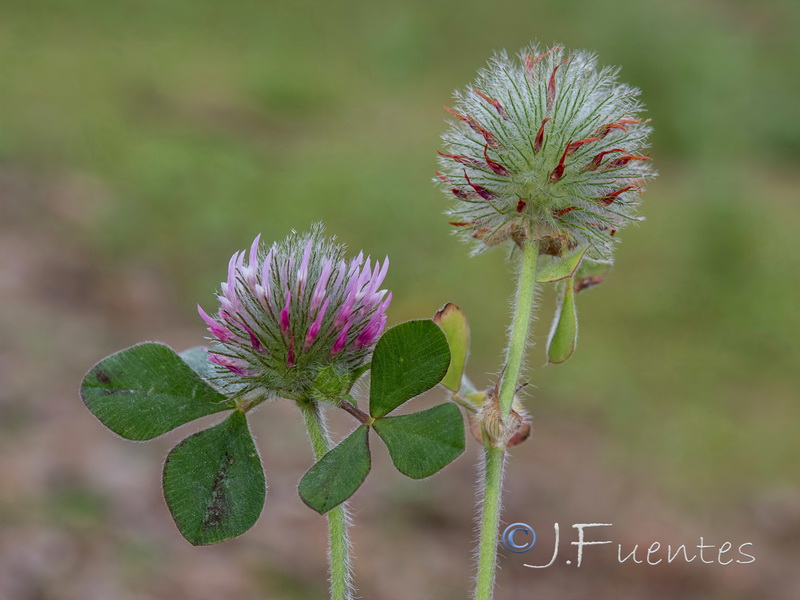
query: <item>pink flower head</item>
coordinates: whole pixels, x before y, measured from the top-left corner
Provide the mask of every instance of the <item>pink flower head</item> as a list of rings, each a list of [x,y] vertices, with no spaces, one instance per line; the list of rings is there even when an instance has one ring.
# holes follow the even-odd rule
[[[380,288],[388,270],[388,259],[373,262],[361,254],[347,262],[344,247],[324,237],[322,225],[315,225],[308,234],[293,233],[282,242],[265,249],[258,236],[248,252],[235,252],[229,263],[227,279],[221,285],[219,296],[220,309],[212,318],[198,305],[198,310],[215,343],[209,350],[211,361],[218,365],[221,375],[253,389],[264,388],[279,395],[296,396],[308,388],[320,370],[331,365],[344,372],[355,372],[369,361],[372,351],[386,324],[386,311],[391,301],[391,293]]]

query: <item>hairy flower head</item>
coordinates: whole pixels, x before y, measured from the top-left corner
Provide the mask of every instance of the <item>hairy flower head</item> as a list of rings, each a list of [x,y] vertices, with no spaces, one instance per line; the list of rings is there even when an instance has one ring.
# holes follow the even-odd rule
[[[511,239],[520,244],[529,239],[541,242],[541,253],[560,255],[565,249],[592,244],[591,256],[610,261],[613,237],[619,227],[637,219],[635,211],[638,199],[648,179],[655,175],[647,156],[643,154],[651,128],[640,117],[639,90],[618,82],[617,68],[598,68],[595,55],[584,51],[568,52],[557,46],[544,51],[532,45],[512,60],[504,52],[496,55],[466,90],[455,92],[455,108],[446,108],[455,119],[442,137],[445,151],[439,153],[441,169],[436,175],[446,193],[457,201],[448,214],[454,218],[451,224],[462,234],[479,242],[477,250]]]
[[[283,241],[266,248],[257,236],[248,252],[235,252],[229,263],[227,280],[221,284],[219,312],[212,318],[198,305],[199,313],[206,323],[215,343],[209,350],[210,360],[217,365],[221,383],[233,383],[244,392],[255,390],[291,398],[306,397],[322,373],[326,381],[338,378],[347,383],[369,361],[372,351],[386,324],[385,312],[391,300],[391,292],[378,289],[386,276],[388,260],[372,262],[361,253],[347,262],[344,247],[324,237],[322,227],[316,224],[309,233],[299,234],[294,232]]]

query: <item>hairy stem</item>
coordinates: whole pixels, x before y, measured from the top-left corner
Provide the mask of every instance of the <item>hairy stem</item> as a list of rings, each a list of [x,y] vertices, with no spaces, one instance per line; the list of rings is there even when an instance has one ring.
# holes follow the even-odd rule
[[[329,511],[327,515],[329,534],[330,592],[330,600],[352,600],[353,596],[350,555],[350,542],[347,528],[349,520],[346,504],[344,503]],[[320,407],[317,402],[311,401],[299,402],[305,420],[314,454],[317,460],[321,459],[330,449],[331,443]]]
[[[475,600],[492,600],[497,558],[497,542],[499,530],[503,477],[506,451],[504,447],[487,446],[484,449],[482,513],[481,513],[477,571],[475,595]]]
[[[506,447],[489,438],[484,431],[484,452],[482,502],[478,554],[478,562],[475,593],[475,600],[492,600],[497,562],[497,548],[502,501],[503,479],[506,456]],[[499,401],[502,419],[506,421],[510,413],[525,355],[533,312],[539,248],[538,243],[525,244],[520,269],[511,328],[499,393]]]
[[[499,393],[499,399],[502,416],[504,420],[508,417],[516,390],[528,340],[534,304],[536,277],[539,249],[539,243],[527,243],[524,247],[517,288],[514,312],[506,355],[506,362],[502,377]]]

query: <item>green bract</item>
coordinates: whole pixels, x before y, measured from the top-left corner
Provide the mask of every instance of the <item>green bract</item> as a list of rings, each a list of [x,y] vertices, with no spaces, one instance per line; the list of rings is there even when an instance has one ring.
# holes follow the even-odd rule
[[[441,382],[443,386],[453,392],[457,392],[461,389],[462,380],[469,351],[470,337],[469,326],[465,316],[458,306],[452,303],[448,303],[434,315],[434,322],[440,326],[446,335],[451,355],[451,361],[446,376]]]
[[[548,340],[547,349],[548,360],[552,363],[560,363],[565,361],[573,354],[577,340],[578,326],[577,315],[575,303],[575,291],[573,279],[569,278],[561,286],[558,308],[552,329]]]

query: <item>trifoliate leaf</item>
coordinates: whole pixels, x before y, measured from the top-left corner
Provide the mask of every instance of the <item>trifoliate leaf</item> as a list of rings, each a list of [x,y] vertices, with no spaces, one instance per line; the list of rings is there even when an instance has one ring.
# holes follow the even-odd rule
[[[261,513],[266,495],[266,482],[259,455],[249,431],[245,415],[240,411],[234,411],[225,421],[211,428],[196,433],[179,444],[170,452],[164,465],[163,480],[164,495],[173,518],[182,535],[194,545],[214,544],[240,535],[252,527]]]

